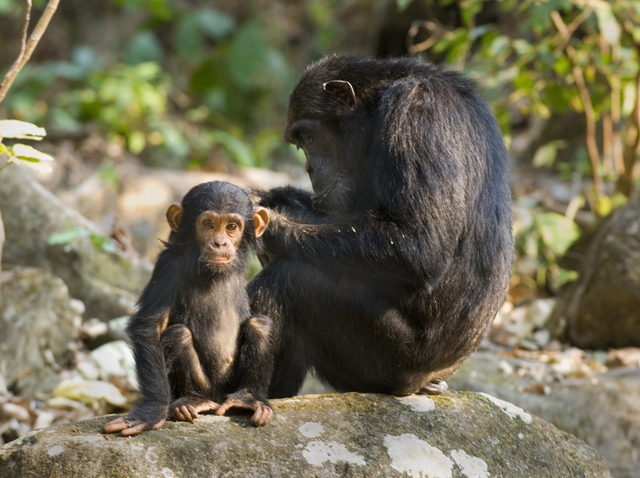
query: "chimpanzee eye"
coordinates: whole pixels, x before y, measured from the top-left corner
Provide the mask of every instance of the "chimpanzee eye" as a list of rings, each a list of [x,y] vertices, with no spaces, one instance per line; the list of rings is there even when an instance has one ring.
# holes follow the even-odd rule
[[[204,221],[203,226],[205,229],[213,229],[214,227],[213,223],[209,220],[205,220],[207,221]]]
[[[231,232],[233,232],[237,230],[238,228],[238,224],[232,222],[227,225],[227,230]]]
[[[292,132],[291,136],[292,142],[297,148],[301,148],[307,146],[313,142],[313,137],[308,130],[302,128],[298,128]]]
[[[313,141],[313,137],[309,133],[305,131],[301,131],[298,136],[301,145],[308,145],[312,143]]]

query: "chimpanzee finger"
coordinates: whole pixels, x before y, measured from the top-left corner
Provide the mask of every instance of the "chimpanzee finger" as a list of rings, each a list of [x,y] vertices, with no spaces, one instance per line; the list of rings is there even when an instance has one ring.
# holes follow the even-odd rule
[[[148,429],[148,425],[144,422],[139,424],[132,427],[130,427],[122,431],[122,435],[125,436],[131,436],[139,433]]]
[[[270,420],[273,412],[271,408],[259,402],[256,406],[255,412],[251,419],[254,424],[258,426],[262,426],[267,424]]]
[[[113,420],[109,422],[104,425],[103,429],[105,433],[112,433],[122,431],[130,426],[125,417],[120,417],[120,418]]]

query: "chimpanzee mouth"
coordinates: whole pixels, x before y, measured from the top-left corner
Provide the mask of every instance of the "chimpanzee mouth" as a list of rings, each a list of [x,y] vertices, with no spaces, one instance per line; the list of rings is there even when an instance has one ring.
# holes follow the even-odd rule
[[[199,262],[203,265],[210,269],[214,270],[222,267],[227,266],[232,263],[233,257],[226,256],[206,255],[201,255]]]

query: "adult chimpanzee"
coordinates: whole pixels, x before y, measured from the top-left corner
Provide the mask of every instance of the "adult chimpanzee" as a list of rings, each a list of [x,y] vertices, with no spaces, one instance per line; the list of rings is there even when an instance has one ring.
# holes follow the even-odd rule
[[[132,342],[142,397],[141,403],[126,417],[113,420],[105,425],[105,432],[122,431],[122,435],[132,435],[147,429],[162,427],[170,408],[175,420],[194,421],[199,412],[213,410],[220,416],[231,406],[253,409],[252,421],[259,426],[268,423],[272,414],[266,395],[273,367],[273,352],[271,345],[272,322],[268,317],[250,314],[246,283],[249,253],[268,224],[269,219],[265,208],[254,208],[245,192],[232,184],[221,182],[210,182],[196,186],[187,193],[181,204],[172,204],[167,211],[167,219],[171,228],[169,239],[158,258],[150,281],[140,297],[138,311],[131,319],[127,332]]]
[[[248,285],[253,310],[270,316],[278,328],[278,349],[270,397],[295,395],[308,369],[312,366],[321,379],[338,390],[400,394],[446,392],[446,381],[475,349],[505,299],[512,260],[511,200],[508,184],[508,156],[497,124],[484,101],[474,92],[473,83],[457,74],[413,59],[374,60],[348,56],[330,56],[307,68],[291,95],[284,139],[304,150],[314,194],[288,187],[256,193],[259,204],[272,209],[271,224],[264,238],[264,270]]]

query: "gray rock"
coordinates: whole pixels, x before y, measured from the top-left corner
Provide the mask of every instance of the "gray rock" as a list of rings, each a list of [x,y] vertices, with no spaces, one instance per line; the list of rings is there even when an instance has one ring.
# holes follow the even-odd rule
[[[452,477],[611,477],[602,457],[578,439],[506,402],[473,393],[454,393],[438,397],[414,396],[401,398],[353,393],[298,397],[273,401],[275,412],[272,422],[263,428],[251,427],[248,415],[204,416],[193,424],[170,422],[160,429],[129,438],[100,435],[101,426],[113,417],[103,417],[34,432],[0,449],[0,477],[59,477],[80,476],[86,478],[102,476],[171,477],[280,477],[293,476],[394,477],[398,476],[442,478]]]
[[[3,263],[47,268],[65,281],[72,296],[83,301],[87,308],[87,316],[106,320],[131,313],[137,296],[150,278],[151,265],[119,251],[109,252],[95,247],[88,237],[79,238],[63,245],[46,245],[50,235],[74,227],[79,227],[100,235],[95,225],[74,210],[63,204],[40,184],[25,168],[11,167],[4,170],[0,184],[0,207],[2,211],[6,236],[4,247]]]
[[[562,340],[582,348],[593,349],[619,348],[629,346],[640,346],[640,196],[615,211],[602,223],[590,242],[578,266],[579,276],[562,298],[555,310],[548,327],[552,334]]]
[[[581,439],[601,453],[609,464],[613,476],[617,478],[638,478],[640,467],[640,416],[638,405],[640,401],[640,370],[633,368],[620,369],[585,377],[568,378],[557,381],[550,377],[545,380],[544,364],[538,361],[508,357],[500,357],[495,353],[477,352],[468,359],[457,373],[448,381],[451,389],[484,392],[513,403]]]
[[[67,287],[63,281],[43,269],[27,268],[16,268],[2,272],[2,302],[0,306],[0,371],[9,385],[19,389],[50,391],[55,385],[57,378],[49,363],[58,361],[67,353],[69,341],[73,340],[75,329],[79,325],[84,306],[70,298]]]

